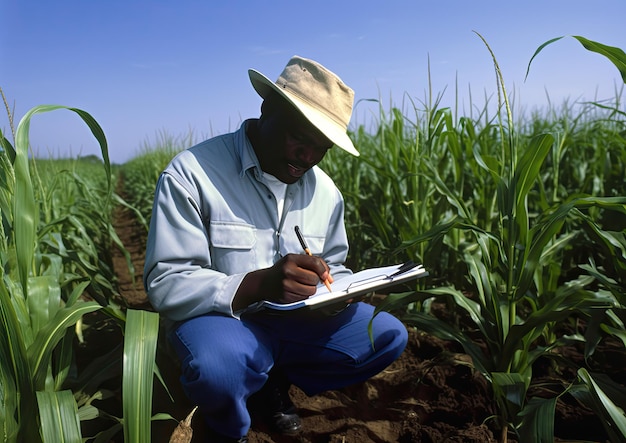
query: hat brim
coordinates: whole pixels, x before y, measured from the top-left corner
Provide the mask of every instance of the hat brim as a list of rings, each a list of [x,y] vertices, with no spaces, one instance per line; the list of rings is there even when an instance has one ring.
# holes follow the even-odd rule
[[[274,82],[256,70],[250,69],[248,71],[251,83],[258,94],[264,99],[273,92],[277,93],[289,102],[302,113],[307,120],[312,124],[338,147],[355,156],[360,155],[347,134],[344,128],[312,106],[288,91],[278,87]]]

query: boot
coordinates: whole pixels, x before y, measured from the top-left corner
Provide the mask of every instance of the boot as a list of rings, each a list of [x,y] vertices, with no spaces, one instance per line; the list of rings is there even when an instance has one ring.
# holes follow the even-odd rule
[[[261,390],[253,396],[253,402],[255,410],[261,413],[264,419],[278,432],[282,434],[291,435],[299,433],[302,427],[300,418],[289,396],[289,389],[291,385],[285,376],[284,376],[276,370],[272,371],[268,380]]]

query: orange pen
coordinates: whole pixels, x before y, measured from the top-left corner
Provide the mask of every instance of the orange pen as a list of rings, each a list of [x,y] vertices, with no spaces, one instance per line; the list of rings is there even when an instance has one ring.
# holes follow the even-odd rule
[[[312,254],[300,230],[299,226],[295,226],[295,231],[299,241],[302,247],[307,255],[312,256]],[[333,292],[332,291],[329,280],[327,279],[323,281],[323,282],[329,292]]]

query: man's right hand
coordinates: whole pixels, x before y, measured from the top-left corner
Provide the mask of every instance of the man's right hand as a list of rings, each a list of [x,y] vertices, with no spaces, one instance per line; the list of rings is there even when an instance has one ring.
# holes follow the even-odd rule
[[[328,266],[324,260],[320,257],[301,254],[288,254],[275,263],[272,267],[251,272],[244,279],[233,301],[233,310],[236,311],[244,308],[251,304],[265,299],[281,303],[289,303],[303,300],[315,294],[320,281],[327,279],[332,282]]]

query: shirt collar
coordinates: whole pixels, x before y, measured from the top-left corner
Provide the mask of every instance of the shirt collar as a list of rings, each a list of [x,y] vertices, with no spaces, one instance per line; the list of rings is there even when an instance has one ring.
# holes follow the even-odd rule
[[[250,120],[245,120],[240,127],[238,131],[235,132],[235,144],[241,163],[240,176],[243,177],[248,169],[255,168],[255,167],[260,171],[260,164],[249,139],[246,133],[246,126]]]

